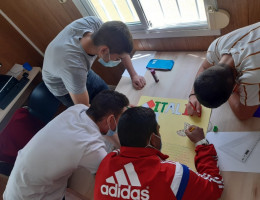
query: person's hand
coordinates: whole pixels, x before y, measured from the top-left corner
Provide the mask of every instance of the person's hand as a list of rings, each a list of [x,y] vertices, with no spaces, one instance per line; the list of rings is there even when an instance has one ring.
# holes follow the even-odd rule
[[[189,102],[186,105],[188,115],[192,116],[194,115],[200,117],[201,115],[201,105],[197,99],[195,95],[191,95],[189,98]]]
[[[130,104],[127,106],[130,108],[136,107],[136,105]]]
[[[186,131],[185,129],[185,132],[186,134],[193,143],[196,143],[201,140],[205,138],[204,133],[202,128],[192,125],[190,126],[189,127]]]
[[[130,108],[136,107],[136,106],[132,104],[128,104],[130,105],[126,106],[126,109],[123,111],[125,111]]]
[[[144,77],[137,75],[136,75],[132,77],[132,84],[135,89],[139,90],[143,88],[146,84],[146,82],[144,78]]]

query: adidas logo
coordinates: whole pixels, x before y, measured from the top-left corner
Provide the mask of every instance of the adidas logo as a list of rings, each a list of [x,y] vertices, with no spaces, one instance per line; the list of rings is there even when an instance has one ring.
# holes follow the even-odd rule
[[[148,200],[149,198],[149,190],[147,189],[142,189],[144,190],[138,189],[134,189],[131,187],[141,187],[141,185],[137,174],[132,163],[129,163],[125,165],[124,164],[124,168],[115,172],[114,175],[106,179],[106,182],[111,184],[115,184],[115,186],[103,185],[101,187],[101,191],[102,195],[103,195],[120,198],[124,199],[143,200]],[[122,188],[120,187],[123,186]]]

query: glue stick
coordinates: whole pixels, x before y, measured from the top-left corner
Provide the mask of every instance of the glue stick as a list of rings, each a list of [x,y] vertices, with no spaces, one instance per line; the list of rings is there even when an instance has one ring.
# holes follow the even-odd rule
[[[154,69],[150,69],[150,71],[156,83],[160,82],[159,81],[159,80]]]

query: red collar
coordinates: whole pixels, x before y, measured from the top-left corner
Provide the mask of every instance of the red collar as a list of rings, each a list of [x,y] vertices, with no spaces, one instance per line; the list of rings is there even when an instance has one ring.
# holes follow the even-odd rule
[[[159,150],[151,148],[137,147],[129,147],[121,146],[120,151],[120,155],[124,157],[128,157],[137,158],[146,157],[154,155],[156,155],[161,158],[159,159],[166,160],[169,156],[162,153]]]

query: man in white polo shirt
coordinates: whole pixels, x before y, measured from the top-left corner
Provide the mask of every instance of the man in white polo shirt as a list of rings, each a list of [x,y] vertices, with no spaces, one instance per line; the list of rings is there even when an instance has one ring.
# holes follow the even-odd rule
[[[253,116],[253,115],[258,108],[260,103],[260,39],[259,41],[260,33],[260,22],[249,26],[238,29],[230,33],[218,38],[214,41],[212,43],[208,49],[206,57],[207,58],[202,64],[198,72],[193,88],[189,97],[189,104],[187,104],[188,113],[191,115],[200,115],[200,103],[205,106],[211,108],[215,108],[226,102],[228,100],[230,106],[236,116],[241,120],[245,120]]]
[[[75,170],[80,167],[87,168],[93,174],[95,174],[100,163],[107,154],[107,149],[103,135],[111,135],[116,131],[117,123],[121,114],[125,110],[129,103],[126,96],[118,92],[106,90],[99,93],[93,100],[90,108],[82,104],[75,105],[69,108],[50,122],[32,138],[28,144],[23,149],[19,151],[15,164],[10,176],[3,196],[5,200],[15,200],[22,199],[26,200],[37,199],[48,199],[52,200],[57,199],[62,199],[64,195],[68,179]]]

